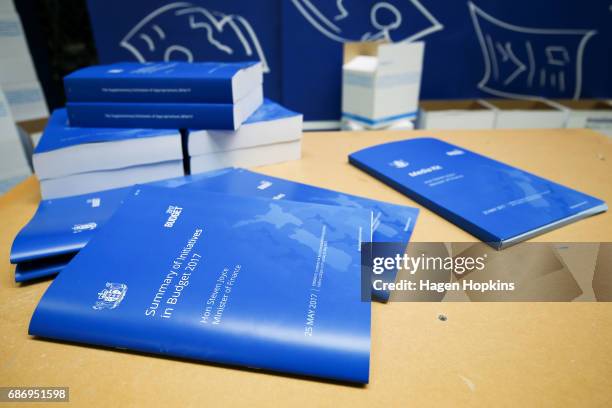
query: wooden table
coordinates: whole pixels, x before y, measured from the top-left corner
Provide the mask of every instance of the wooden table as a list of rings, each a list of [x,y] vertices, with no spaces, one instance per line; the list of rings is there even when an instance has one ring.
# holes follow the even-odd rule
[[[0,267],[0,386],[69,386],[71,402],[78,405],[107,406],[121,405],[222,407],[242,404],[294,406],[463,406],[612,406],[612,303],[414,303],[372,304],[371,383],[364,387],[359,387],[111,350],[32,339],[26,334],[30,316],[49,282],[18,286],[13,281],[14,267],[8,263],[10,246],[15,235],[34,213],[39,198],[38,183],[32,177],[0,198],[0,249],[3,260]],[[409,199],[347,164],[347,154],[370,145],[422,135],[432,135],[581,190],[612,203],[612,145],[611,140],[587,130],[539,130],[525,131],[311,133],[304,135],[303,160],[257,169],[264,173],[400,204],[417,205]],[[536,239],[543,241],[612,241],[612,212],[571,224]],[[412,240],[433,241],[474,240],[470,235],[423,208]],[[448,316],[446,322],[438,319],[440,312]]]

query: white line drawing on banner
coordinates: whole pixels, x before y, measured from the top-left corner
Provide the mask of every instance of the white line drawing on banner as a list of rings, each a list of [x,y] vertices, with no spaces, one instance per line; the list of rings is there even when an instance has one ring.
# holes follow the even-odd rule
[[[155,46],[153,41],[150,36],[149,36],[146,34],[140,34],[139,37],[143,39],[147,44],[150,51],[154,51],[155,50]]]
[[[488,34],[486,37],[487,45],[492,56],[492,60],[491,61],[495,78],[496,79],[500,78],[499,77],[499,69],[497,61],[497,57],[495,52],[493,43],[491,38]]]
[[[162,28],[155,24],[151,26],[158,35],[161,40],[165,39],[165,33]]]
[[[171,45],[165,50],[164,55],[164,61],[172,61],[173,59],[172,55],[178,53],[176,52],[181,53],[186,57],[185,61],[189,62],[193,62],[195,60],[194,59],[193,55],[189,49],[183,46],[177,45]]]
[[[533,78],[535,74],[536,68],[535,63],[535,59],[534,55],[533,48],[530,41],[526,41],[525,44],[526,49],[528,58],[529,70],[527,81],[528,86],[531,87],[533,86]]]
[[[334,16],[334,20],[338,21],[343,19],[349,16],[349,14],[343,4],[343,0],[336,0],[336,5],[338,9],[339,13],[338,15]]]
[[[209,43],[219,50],[228,54],[233,54],[233,49],[216,40],[214,37],[215,32],[213,28],[210,23],[196,22],[194,16],[190,14],[189,19],[189,26],[193,29],[203,29],[207,32],[206,37]],[[185,14],[184,11],[188,11],[186,12],[191,13],[194,11],[191,9],[187,9],[176,13],[176,15],[181,15]],[[214,18],[210,13],[206,12],[207,17]]]
[[[583,29],[548,29],[523,27],[504,22],[486,13],[472,2],[467,1],[474,29],[477,35],[484,61],[484,74],[477,86],[482,91],[501,97],[529,99],[541,99],[543,94],[552,92],[561,97],[579,98],[582,85],[582,67],[585,48],[590,38],[597,34],[597,30]],[[563,43],[564,39],[573,43],[575,47]],[[537,72],[539,76],[538,81],[534,81]],[[572,86],[568,88],[568,77]],[[483,27],[485,21],[488,26]]]
[[[257,35],[250,23],[243,16],[214,11],[186,2],[175,2],[163,6],[148,14],[134,26],[118,44],[133,54],[135,58],[141,62],[162,58],[166,61],[177,59],[179,55],[188,62],[196,61],[199,57],[197,49],[191,44],[176,44],[170,39],[171,27],[164,26],[159,20],[165,18],[184,18],[184,20],[172,21],[173,24],[184,24],[181,29],[187,28],[192,30],[196,33],[202,32],[206,43],[222,53],[229,55],[243,55],[247,57],[257,57],[262,63],[264,72],[271,72],[266,57]],[[224,33],[236,39],[239,45],[237,49],[226,43],[221,38]],[[154,58],[149,57],[151,53],[155,53]]]
[[[549,46],[545,48],[545,51],[549,64],[554,65],[562,66],[568,63],[570,60],[569,54],[566,47],[560,46]],[[562,57],[559,59],[558,57]]]
[[[508,85],[519,75],[527,69],[526,65],[523,64],[516,56],[512,50],[511,43],[505,43],[505,49],[507,53],[508,57],[516,66],[516,68],[514,72],[504,80],[504,85]]]
[[[365,33],[359,38],[350,38],[342,32],[342,28],[335,23],[323,13],[313,4],[311,0],[291,0],[296,8],[311,25],[325,36],[335,41],[344,42],[359,40],[366,41],[371,41],[381,39],[386,39],[391,40],[390,32],[400,27],[403,20],[403,16],[397,7],[387,1],[378,2],[373,5],[370,11],[370,25],[379,31]],[[400,40],[407,42],[415,41],[437,31],[443,30],[444,26],[417,0],[400,0],[409,3],[430,23],[429,27],[414,33]],[[350,13],[345,7],[343,0],[336,0],[336,7],[339,13],[333,17],[334,22],[344,20],[350,17]],[[380,12],[390,13],[394,19],[389,23],[382,23],[380,16]]]
[[[370,12],[370,19],[373,27],[377,28],[379,31],[373,34],[368,32],[362,36],[362,40],[369,41],[384,39],[388,41],[392,41],[390,34],[391,31],[401,26],[402,20],[402,15],[393,5],[386,2],[382,2],[374,5]],[[389,23],[385,24],[379,20],[379,10],[387,10],[394,16],[393,20]]]

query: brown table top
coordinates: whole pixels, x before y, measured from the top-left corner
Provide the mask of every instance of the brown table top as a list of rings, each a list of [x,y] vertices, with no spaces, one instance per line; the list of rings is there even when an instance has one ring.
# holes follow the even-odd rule
[[[0,264],[0,386],[69,386],[71,403],[79,405],[112,406],[119,404],[162,406],[300,405],[321,406],[444,406],[448,405],[511,406],[612,406],[612,303],[408,303],[372,304],[371,384],[361,387],[145,355],[34,339],[27,335],[28,320],[50,281],[24,285],[14,284],[14,267],[8,263],[11,240],[34,213],[39,199],[38,183],[32,177],[0,198],[0,252],[3,260]],[[612,140],[587,130],[495,131],[334,132],[304,134],[302,160],[258,168],[263,173],[395,203],[421,206],[346,163],[348,153],[378,143],[425,135],[432,135],[612,202]],[[549,242],[572,241],[576,242],[612,241],[612,213],[607,213],[566,226],[535,239]],[[471,241],[475,238],[423,208],[412,239],[416,241]],[[437,320],[442,312],[449,320]]]

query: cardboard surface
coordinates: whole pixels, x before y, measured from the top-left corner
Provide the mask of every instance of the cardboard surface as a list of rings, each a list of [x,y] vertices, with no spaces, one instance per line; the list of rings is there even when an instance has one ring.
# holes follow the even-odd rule
[[[449,100],[447,101],[440,100],[436,101],[424,101],[420,102],[420,110],[418,120],[418,129],[493,129],[495,126],[497,110],[485,102],[480,100]]]
[[[496,115],[496,128],[503,129],[521,129],[564,128],[567,117],[567,111],[562,109],[561,107],[548,101],[520,100],[491,99],[486,101],[498,109]]]
[[[78,406],[221,406],[367,406],[372,407],[423,406],[612,406],[612,303],[410,303],[372,304],[372,331],[371,383],[363,388],[221,366],[34,339],[26,335],[30,316],[49,281],[17,287],[13,280],[14,267],[7,262],[12,238],[34,213],[39,197],[37,181],[31,178],[0,198],[0,255],[2,259],[0,269],[0,386],[69,386],[71,403]],[[313,133],[304,135],[302,160],[255,169],[267,174],[400,204],[417,204],[348,164],[346,154],[374,144],[429,134],[595,195],[612,204],[612,141],[589,130],[541,130],[537,131],[448,131]],[[537,237],[537,241],[612,241],[612,211]],[[413,241],[473,241],[471,236],[424,208],[416,225]],[[445,314],[446,322],[437,318]]]

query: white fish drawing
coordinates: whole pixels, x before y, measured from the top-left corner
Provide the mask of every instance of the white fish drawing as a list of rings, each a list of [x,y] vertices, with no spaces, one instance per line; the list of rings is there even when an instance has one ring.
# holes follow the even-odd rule
[[[126,49],[137,59],[142,62],[153,61],[184,61],[191,62],[206,59],[223,59],[228,56],[233,56],[237,59],[256,59],[260,60],[266,73],[270,71],[263,49],[255,31],[247,19],[239,15],[229,14],[211,10],[186,2],[174,2],[161,7],[148,14],[134,26],[120,42],[120,46]]]
[[[580,29],[552,29],[524,27],[507,23],[489,15],[472,3],[468,2],[470,13],[484,59],[484,74],[478,85],[481,90],[500,97],[521,98],[536,98],[545,95],[558,98],[578,98],[581,92],[582,78],[582,63],[586,45],[590,38],[596,34],[596,30]]]
[[[390,0],[386,1],[372,0],[338,0],[334,1],[324,0],[291,0],[295,7],[313,27],[327,37],[337,42],[358,41],[371,41],[383,39],[390,41],[415,41],[444,28],[440,22],[417,0]]]

